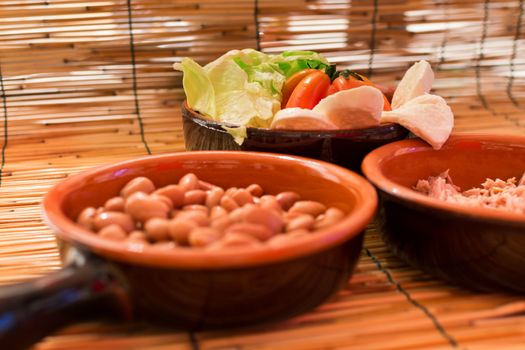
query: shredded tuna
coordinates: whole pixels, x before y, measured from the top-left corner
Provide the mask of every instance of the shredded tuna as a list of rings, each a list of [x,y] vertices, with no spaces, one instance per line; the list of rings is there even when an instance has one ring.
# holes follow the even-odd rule
[[[473,188],[462,192],[458,186],[454,185],[447,170],[438,176],[430,177],[426,180],[419,180],[414,188],[415,190],[431,197],[444,201],[456,203],[472,207],[484,207],[510,211],[521,214],[525,214],[525,171],[519,182],[514,177],[506,180],[496,179],[486,179],[479,188]]]

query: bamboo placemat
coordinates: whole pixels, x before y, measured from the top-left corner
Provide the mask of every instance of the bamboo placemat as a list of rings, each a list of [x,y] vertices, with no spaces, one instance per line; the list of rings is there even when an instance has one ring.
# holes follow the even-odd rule
[[[0,5],[0,136],[0,284],[16,283],[58,270],[61,266],[52,232],[41,221],[39,205],[43,194],[57,181],[87,168],[136,156],[184,150],[179,105],[183,98],[180,74],[173,71],[170,64],[187,55],[204,64],[230,49],[252,47],[271,53],[289,49],[311,49],[320,51],[341,68],[352,68],[370,76],[379,83],[396,84],[409,64],[420,59],[430,60],[437,75],[433,90],[447,99],[456,116],[455,132],[525,133],[525,49],[522,36],[524,1],[486,0],[292,0],[279,2],[268,0],[93,0],[1,0]],[[72,325],[35,345],[35,349],[149,349],[491,349],[522,349],[525,342],[525,302],[521,296],[506,294],[481,294],[446,284],[402,263],[389,253],[372,225],[367,233],[364,249],[356,273],[344,290],[316,310],[287,321],[241,330],[190,333],[138,324],[85,323]]]

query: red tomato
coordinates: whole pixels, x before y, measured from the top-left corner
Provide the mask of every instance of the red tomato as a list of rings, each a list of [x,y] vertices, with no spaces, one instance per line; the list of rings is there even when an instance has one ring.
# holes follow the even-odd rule
[[[350,89],[362,86],[369,86],[376,87],[372,82],[367,79],[363,81],[356,79],[350,76],[346,77],[341,75],[334,80],[327,91],[327,95],[330,95],[339,91]],[[384,104],[383,111],[390,111],[391,107],[390,103],[385,95],[383,94],[384,100]]]
[[[289,77],[286,81],[282,89],[282,97],[281,108],[285,108],[288,101],[293,91],[302,79],[306,77],[307,75],[318,70],[315,69],[304,69]]]
[[[298,107],[308,109],[312,109],[320,100],[326,96],[328,88],[330,87],[330,79],[327,74],[318,70],[316,70],[308,74],[297,84],[286,104],[286,108]]]
[[[340,76],[334,80],[330,86],[328,90],[327,95],[330,95],[339,91],[350,89],[366,85],[369,85],[363,81],[342,77],[344,76]]]

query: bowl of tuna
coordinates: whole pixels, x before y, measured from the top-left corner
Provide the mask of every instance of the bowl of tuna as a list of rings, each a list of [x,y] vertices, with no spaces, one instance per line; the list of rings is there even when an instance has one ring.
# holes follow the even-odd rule
[[[389,247],[399,256],[410,264],[445,279],[477,290],[488,291],[502,290],[524,293],[525,289],[525,173],[525,137],[505,135],[452,135],[439,151],[418,140],[404,140],[381,147],[370,153],[363,161],[363,172],[377,188],[381,198],[380,221],[382,235]]]

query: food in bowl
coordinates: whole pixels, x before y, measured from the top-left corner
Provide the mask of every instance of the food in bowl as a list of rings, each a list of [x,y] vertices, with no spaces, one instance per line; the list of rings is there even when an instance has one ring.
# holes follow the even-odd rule
[[[386,95],[391,95],[389,89],[375,84],[361,74],[348,70],[339,70],[320,54],[312,51],[287,51],[277,55],[268,55],[252,49],[230,51],[203,67],[187,57],[179,63],[175,63],[174,68],[184,73],[183,84],[188,106],[205,117],[224,124],[224,128],[233,136],[237,143],[242,144],[247,137],[246,128],[290,130],[353,130],[374,127],[387,123],[397,123],[405,127],[437,149],[441,147],[451,133],[453,125],[453,113],[443,98],[429,94],[434,77],[430,64],[425,61],[418,62],[409,69],[393,93],[391,101]]]
[[[338,222],[345,217],[345,212],[337,207],[328,207],[317,201],[304,199],[294,191],[284,191],[275,195],[267,194],[259,184],[252,184],[246,187],[231,187],[226,189],[201,180],[193,172],[180,177],[178,184],[171,184],[157,188],[149,178],[142,176],[132,179],[120,190],[120,194],[107,200],[103,206],[97,208],[89,207],[82,210],[78,216],[77,223],[108,239],[155,245],[164,248],[187,247],[213,249],[253,246],[266,242],[271,245],[279,245]]]
[[[435,150],[420,140],[410,139],[391,143],[378,148],[367,155],[362,164],[363,172],[376,187],[381,199],[381,208],[377,219],[382,237],[390,249],[409,264],[447,280],[476,290],[525,292],[525,215],[516,212],[477,206],[469,206],[442,200],[421,194],[413,189],[420,179],[427,179],[448,169],[454,184],[463,190],[478,187],[487,179],[501,179],[518,178],[522,175],[525,156],[525,137],[516,135],[469,134],[465,135],[452,135],[440,150]]]
[[[8,327],[0,328],[1,343],[5,349],[28,347],[32,342],[66,324],[94,317],[106,318],[111,315],[120,315],[193,331],[214,328],[243,327],[254,324],[281,320],[311,310],[346,286],[360,255],[365,227],[374,216],[377,203],[375,190],[364,178],[353,172],[335,165],[310,159],[266,153],[213,151],[209,152],[183,152],[146,156],[100,167],[67,177],[51,189],[43,199],[44,220],[54,229],[65,267],[41,279],[20,285],[0,288],[3,301],[0,314],[17,316]],[[147,177],[158,187],[166,187],[166,196],[188,172],[224,188],[232,187],[247,188],[256,182],[268,193],[295,192],[305,199],[313,198],[326,205],[338,207],[346,213],[343,219],[316,232],[277,246],[267,244],[239,249],[155,249],[156,245],[131,244],[101,237],[75,221],[86,207],[122,208],[121,198],[140,188],[143,192],[153,190],[149,183],[140,180],[122,191],[130,181],[139,177]],[[152,211],[142,210],[144,220]],[[165,210],[161,204],[153,209]]]
[[[454,184],[448,170],[436,176],[431,176],[427,179],[419,180],[414,188],[415,190],[433,198],[452,203],[457,203],[465,206],[476,207],[493,208],[517,213],[521,214],[525,214],[525,172],[519,181],[514,177],[504,180],[498,178],[494,179],[486,179],[481,185],[462,192],[460,188]]]

